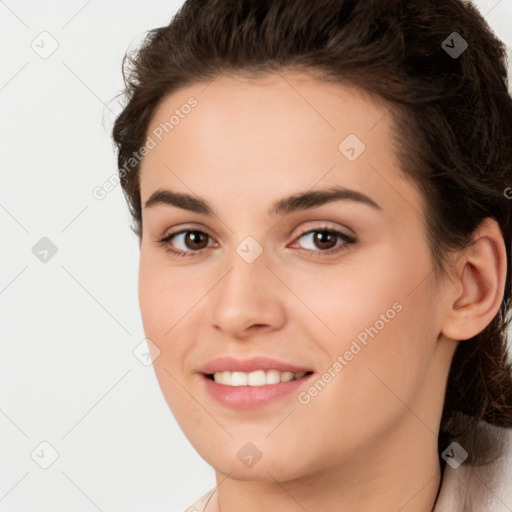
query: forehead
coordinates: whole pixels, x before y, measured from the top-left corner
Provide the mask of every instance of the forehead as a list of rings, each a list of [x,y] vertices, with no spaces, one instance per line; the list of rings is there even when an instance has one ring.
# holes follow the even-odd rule
[[[253,146],[260,142],[268,142],[278,134],[280,141],[306,134],[312,142],[317,142],[317,135],[323,139],[329,136],[335,141],[347,132],[356,133],[359,137],[368,139],[372,130],[384,120],[382,128],[386,128],[391,118],[385,119],[390,107],[380,98],[348,84],[328,83],[305,73],[285,71],[254,77],[220,75],[207,83],[195,83],[180,89],[165,97],[155,111],[148,128],[148,133],[152,133],[160,127],[175,140],[191,136],[204,146],[218,134],[233,134],[253,140]],[[192,101],[196,104],[191,108],[187,105]],[[173,126],[165,129],[170,120]],[[375,132],[372,137],[379,136],[379,132]],[[186,126],[194,130],[193,135]],[[193,120],[200,121],[200,127]]]
[[[311,188],[322,180],[327,185],[338,184],[359,189],[362,185],[380,195],[391,191],[383,189],[383,178],[396,179],[399,173],[392,140],[390,107],[385,101],[352,86],[324,82],[304,73],[280,72],[255,78],[222,75],[207,83],[191,84],[165,97],[155,112],[148,127],[147,135],[155,139],[156,145],[144,159],[141,166],[141,194],[143,202],[155,189],[166,185],[184,192],[196,191],[201,195],[214,197],[216,190],[235,198],[250,189],[254,197],[267,197],[273,188],[286,192]],[[407,188],[407,182],[396,186]]]

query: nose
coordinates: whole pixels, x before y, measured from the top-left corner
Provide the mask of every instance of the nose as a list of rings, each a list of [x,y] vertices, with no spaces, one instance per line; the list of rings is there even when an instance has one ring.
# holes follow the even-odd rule
[[[229,270],[212,291],[213,295],[211,302],[212,306],[211,315],[214,328],[222,331],[226,337],[242,339],[246,338],[256,331],[270,331],[281,328],[285,324],[286,317],[283,299],[285,292],[284,286],[268,267],[268,259],[262,254],[251,264],[235,253],[230,260],[231,266]]]

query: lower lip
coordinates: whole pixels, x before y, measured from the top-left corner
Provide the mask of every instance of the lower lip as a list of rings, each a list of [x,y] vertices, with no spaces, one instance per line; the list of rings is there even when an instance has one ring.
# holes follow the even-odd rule
[[[202,375],[207,391],[215,400],[228,407],[248,409],[261,407],[283,396],[289,395],[295,391],[309,379],[314,374],[308,374],[300,379],[261,386],[230,386],[217,383],[205,375]]]

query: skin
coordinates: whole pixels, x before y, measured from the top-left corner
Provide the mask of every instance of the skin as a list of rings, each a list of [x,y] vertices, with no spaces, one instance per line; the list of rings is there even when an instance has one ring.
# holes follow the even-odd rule
[[[389,107],[374,97],[346,85],[322,83],[310,75],[288,71],[254,79],[220,76],[210,84],[192,84],[165,98],[151,120],[148,135],[193,96],[199,104],[143,158],[140,176],[142,206],[158,188],[191,194],[205,199],[217,215],[200,214],[163,203],[143,209],[143,233],[140,246],[139,299],[145,334],[154,344],[154,369],[165,398],[186,437],[216,472],[217,492],[208,504],[207,511],[244,512],[278,509],[284,512],[393,510],[405,512],[432,511],[441,480],[437,441],[447,375],[457,342],[480,332],[495,315],[500,303],[506,267],[503,241],[494,222],[485,222],[471,247],[450,262],[450,276],[436,281],[426,236],[424,201],[414,184],[401,173],[393,151]],[[402,308],[307,405],[300,404],[295,392],[259,409],[233,409],[219,404],[206,393],[198,368],[216,356],[231,354],[243,358],[262,354],[312,368],[318,379],[367,327],[373,326],[397,302]],[[381,209],[353,200],[337,200],[311,209],[272,217],[266,212],[276,200],[300,192],[331,187],[344,186],[369,196]],[[356,236],[357,242],[330,256],[305,232],[326,227]],[[348,134],[356,134],[367,148],[354,162],[349,161],[337,148]],[[163,245],[158,240],[182,229],[199,230],[209,235],[199,250],[181,235]],[[250,264],[235,249],[249,235],[259,242],[263,253]],[[253,467],[245,467],[236,455],[247,442],[253,443],[263,455]],[[191,257],[178,257],[166,252],[166,246],[194,253]],[[343,238],[329,245],[343,247]]]

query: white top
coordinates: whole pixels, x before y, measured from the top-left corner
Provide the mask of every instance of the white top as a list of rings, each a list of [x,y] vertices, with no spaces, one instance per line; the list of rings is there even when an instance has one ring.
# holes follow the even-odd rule
[[[463,463],[456,468],[446,464],[443,474],[439,496],[433,512],[512,512],[512,429],[502,429],[498,427],[486,426],[486,428],[504,437],[504,448],[503,455],[494,461],[480,466],[472,466]],[[209,503],[214,497],[217,488],[213,488],[183,512],[205,512]]]

